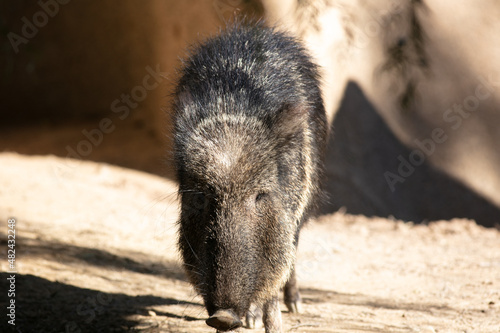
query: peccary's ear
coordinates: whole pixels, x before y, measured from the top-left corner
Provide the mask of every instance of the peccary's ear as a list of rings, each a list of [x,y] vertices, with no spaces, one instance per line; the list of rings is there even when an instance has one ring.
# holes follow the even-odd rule
[[[191,129],[191,128],[196,122],[197,117],[193,105],[195,104],[193,95],[189,89],[184,89],[177,92],[176,95],[175,107],[179,113],[179,117],[177,117],[177,125],[182,127],[186,131]],[[181,128],[178,128],[179,131]]]
[[[184,107],[189,105],[193,103],[193,97],[191,93],[188,89],[183,89],[183,90],[177,93],[177,97],[179,105],[179,106]]]
[[[307,103],[285,103],[281,109],[277,117],[276,123],[276,127],[278,134],[282,137],[288,137],[304,130],[307,126],[308,119],[309,115],[309,108]]]

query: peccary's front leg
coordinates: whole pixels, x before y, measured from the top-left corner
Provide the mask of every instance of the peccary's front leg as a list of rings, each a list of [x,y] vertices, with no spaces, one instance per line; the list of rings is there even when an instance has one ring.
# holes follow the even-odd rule
[[[263,320],[265,329],[265,333],[282,333],[282,325],[281,312],[279,306],[279,300],[278,295],[273,296],[266,304],[265,302],[263,309]]]
[[[299,291],[295,272],[295,268],[293,268],[289,279],[285,285],[284,290],[284,301],[286,306],[290,313],[301,313],[301,299]]]

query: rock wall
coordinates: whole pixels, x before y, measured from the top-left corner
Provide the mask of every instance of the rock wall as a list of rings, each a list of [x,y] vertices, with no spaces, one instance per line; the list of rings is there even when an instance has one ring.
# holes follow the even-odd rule
[[[236,14],[263,17],[269,22],[291,31],[302,38],[323,69],[323,93],[332,128],[332,135],[328,155],[326,189],[330,196],[321,211],[328,212],[344,207],[350,212],[419,221],[439,218],[468,217],[490,226],[500,223],[500,129],[500,33],[500,5],[494,0],[482,1],[480,5],[470,0],[458,4],[450,0],[438,2],[424,1],[311,0],[307,1],[244,0],[132,1],[95,1],[43,0],[39,2],[0,2],[0,29],[4,32],[0,50],[2,73],[0,83],[0,126],[8,127],[50,122],[63,124],[70,119],[109,119],[116,123],[122,120],[139,121],[159,138],[165,138],[168,152],[170,125],[168,118],[169,93],[176,78],[175,71],[190,44],[215,32]]]

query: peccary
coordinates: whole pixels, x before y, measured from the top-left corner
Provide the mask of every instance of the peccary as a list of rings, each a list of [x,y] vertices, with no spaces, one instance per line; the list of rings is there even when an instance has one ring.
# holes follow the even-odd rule
[[[285,33],[256,22],[256,24],[236,24],[225,31],[192,49],[190,56],[184,62],[173,103],[174,135],[174,157],[179,184],[181,207],[178,244],[188,278],[202,297],[209,316],[206,323],[220,331],[233,330],[243,325],[242,318],[247,314],[247,325],[252,327],[255,314],[261,309],[266,332],[281,332],[281,314],[278,301],[279,289],[284,287],[286,305],[291,312],[297,312],[300,298],[295,279],[294,266],[300,228],[310,215],[317,200],[327,133],[327,122],[320,91],[318,70],[300,43]]]

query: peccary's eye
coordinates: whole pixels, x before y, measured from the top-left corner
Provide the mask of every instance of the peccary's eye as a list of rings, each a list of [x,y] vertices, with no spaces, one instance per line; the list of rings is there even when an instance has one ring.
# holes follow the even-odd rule
[[[268,193],[264,192],[260,192],[256,195],[255,200],[257,202],[264,200],[268,195]]]
[[[204,209],[204,208],[206,204],[206,198],[203,192],[194,192],[193,195],[192,200],[193,208],[199,210]]]

